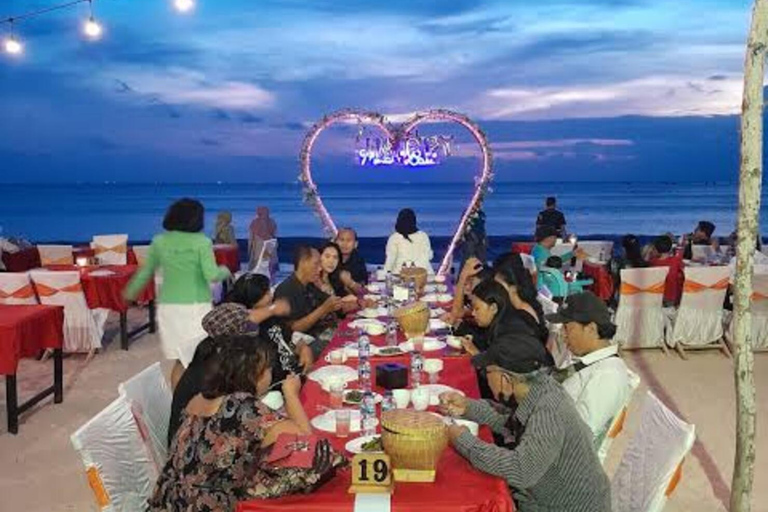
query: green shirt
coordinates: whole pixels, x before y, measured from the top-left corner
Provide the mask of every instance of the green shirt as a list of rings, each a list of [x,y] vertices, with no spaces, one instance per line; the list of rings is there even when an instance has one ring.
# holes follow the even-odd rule
[[[145,262],[126,287],[125,297],[134,300],[159,268],[162,272],[163,280],[159,299],[159,303],[174,304],[190,304],[212,302],[210,283],[223,280],[230,276],[230,271],[225,267],[219,267],[216,263],[212,243],[203,233],[191,233],[176,231],[169,231],[154,237],[148,252]]]

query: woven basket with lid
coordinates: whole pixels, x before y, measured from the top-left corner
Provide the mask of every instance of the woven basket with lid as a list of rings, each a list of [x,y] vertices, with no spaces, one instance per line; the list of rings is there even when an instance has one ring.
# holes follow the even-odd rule
[[[428,305],[426,303],[417,301],[404,306],[395,310],[394,315],[398,323],[408,339],[415,337],[424,336],[428,330],[430,314]]]
[[[420,296],[423,292],[428,278],[428,274],[427,270],[421,267],[403,267],[400,271],[399,275],[404,283],[413,282],[416,291]]]
[[[390,456],[394,470],[395,479],[399,481],[426,482],[433,482],[435,478],[437,465],[448,442],[446,427],[442,419],[429,413],[409,410],[397,409],[382,413],[381,417],[382,431],[382,440],[385,452]]]

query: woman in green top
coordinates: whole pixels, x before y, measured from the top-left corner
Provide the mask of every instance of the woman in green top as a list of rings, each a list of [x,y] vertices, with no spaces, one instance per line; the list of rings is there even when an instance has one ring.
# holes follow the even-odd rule
[[[196,347],[207,335],[202,327],[202,319],[212,308],[210,283],[223,280],[231,275],[226,267],[217,267],[211,241],[203,232],[204,216],[204,207],[199,201],[185,198],[173,203],[164,217],[163,226],[166,231],[154,237],[145,261],[126,288],[124,294],[127,299],[134,300],[158,270],[162,272],[162,281],[158,310],[158,325],[164,357],[176,361],[171,376],[171,382],[174,386],[193,357]]]

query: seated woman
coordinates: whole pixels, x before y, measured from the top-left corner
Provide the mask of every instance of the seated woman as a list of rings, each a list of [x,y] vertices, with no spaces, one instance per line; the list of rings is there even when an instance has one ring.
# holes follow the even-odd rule
[[[271,410],[258,399],[269,390],[271,383],[271,352],[267,343],[253,343],[252,337],[234,337],[223,343],[220,352],[206,361],[205,376],[202,392],[193,398],[184,411],[180,428],[171,445],[169,458],[158,480],[153,494],[149,501],[150,510],[158,512],[195,510],[204,512],[233,511],[238,501],[253,498],[271,498],[298,493],[307,493],[331,478],[344,459],[332,451],[327,441],[318,442],[313,469],[278,469],[269,467],[265,461],[269,448],[282,433],[305,435],[311,434],[310,424],[299,400],[300,378],[292,375],[282,383],[287,419]]]
[[[320,249],[320,256],[321,270],[315,285],[327,295],[340,297],[346,301],[352,302],[356,302],[356,296],[365,293],[364,287],[353,280],[350,272],[341,269],[342,253],[338,244],[328,241]]]
[[[395,227],[395,232],[389,237],[386,247],[386,259],[384,268],[386,272],[398,273],[404,265],[413,265],[427,270],[430,275],[434,273],[431,264],[433,253],[429,236],[418,228],[415,212],[411,209],[404,209],[399,212]]]
[[[544,370],[536,370],[535,365],[510,357],[511,353],[499,352],[485,361],[488,382],[498,405],[492,406],[488,401],[468,399],[454,392],[443,393],[440,397],[442,411],[452,416],[459,416],[488,426],[497,434],[515,438],[514,448],[501,447],[485,442],[474,436],[464,426],[452,425],[448,427],[449,439],[458,452],[479,470],[503,478],[512,489],[517,508],[522,512],[544,511],[595,512],[611,512],[610,484],[593,448],[592,433],[580,417],[571,398],[559,384]]]

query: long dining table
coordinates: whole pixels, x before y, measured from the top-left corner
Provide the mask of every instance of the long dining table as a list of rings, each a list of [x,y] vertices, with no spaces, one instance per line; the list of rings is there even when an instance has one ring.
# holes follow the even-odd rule
[[[438,463],[435,483],[410,483],[396,482],[388,510],[395,512],[451,511],[478,512],[513,512],[514,506],[505,480],[478,471],[452,447],[448,445]],[[254,500],[238,503],[237,512],[280,512],[298,510],[305,512],[361,512],[368,509],[362,502],[358,503],[354,494],[348,492],[351,480],[350,469],[340,470],[331,481],[307,495],[297,495],[271,500]],[[461,391],[471,398],[480,398],[480,393],[475,371],[468,356],[447,347],[439,351],[424,352],[424,358],[441,358],[444,364],[438,382]],[[310,419],[324,412],[329,406],[329,394],[316,382],[308,379],[299,396]],[[327,353],[354,342],[357,338],[357,332],[349,327],[353,317],[343,321],[315,365],[313,371],[329,364],[323,359]],[[373,391],[383,394],[385,390],[375,385],[376,367],[386,363],[399,363],[410,367],[410,354],[394,356],[371,356]],[[317,435],[329,439],[334,448],[351,457],[345,450],[345,443],[355,437],[343,438],[315,429]],[[381,347],[386,346],[385,335],[369,336],[372,345]],[[480,438],[492,443],[492,433],[488,427],[482,426],[479,432]],[[345,364],[355,369],[358,360],[352,357]],[[398,342],[405,341],[400,331]],[[358,385],[354,381],[349,387],[353,389]],[[380,404],[376,410],[380,418]],[[433,406],[429,411],[437,411]]]

